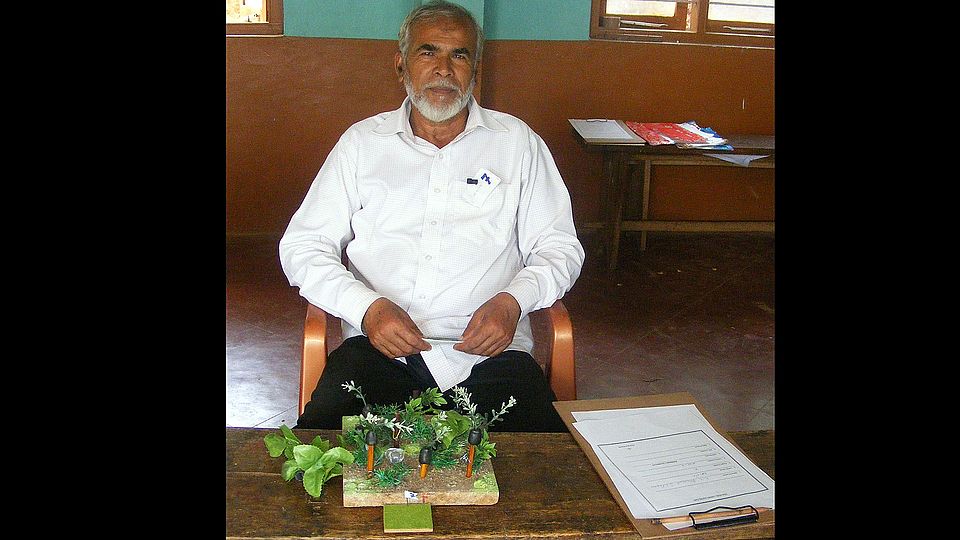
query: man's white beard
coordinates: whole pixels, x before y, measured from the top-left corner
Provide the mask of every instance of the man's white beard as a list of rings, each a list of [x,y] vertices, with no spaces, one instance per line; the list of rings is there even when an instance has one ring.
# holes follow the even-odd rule
[[[404,80],[405,89],[413,104],[422,115],[429,120],[436,123],[445,121],[455,116],[467,105],[475,85],[475,78],[471,78],[470,84],[466,92],[462,92],[459,87],[449,82],[439,81],[425,85],[420,94],[415,92],[409,77],[404,73]],[[422,92],[428,89],[436,87],[447,88],[457,91],[457,98],[445,106],[434,106]]]

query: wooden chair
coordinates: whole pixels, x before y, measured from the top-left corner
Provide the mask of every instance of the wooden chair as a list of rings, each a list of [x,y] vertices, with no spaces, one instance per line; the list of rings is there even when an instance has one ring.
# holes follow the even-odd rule
[[[534,356],[543,369],[558,400],[576,400],[576,387],[572,324],[567,310],[561,301],[557,300],[551,307],[529,313],[535,346]],[[302,413],[314,390],[325,367],[328,352],[339,346],[343,342],[340,320],[312,304],[308,303],[304,328],[303,354],[300,375],[299,402],[299,413]]]

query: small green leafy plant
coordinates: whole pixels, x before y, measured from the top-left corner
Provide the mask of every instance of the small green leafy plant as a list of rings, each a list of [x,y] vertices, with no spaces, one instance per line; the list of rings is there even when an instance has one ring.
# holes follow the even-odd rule
[[[471,398],[472,394],[468,393],[464,387],[455,386],[452,390],[454,395],[453,399],[454,403],[464,411],[464,416],[469,419],[471,429],[477,429],[485,431],[493,424],[497,421],[502,421],[502,415],[506,414],[510,408],[516,404],[516,399],[511,395],[507,403],[502,403],[500,411],[492,410],[492,416],[482,413],[477,413],[477,406],[471,402]]]
[[[475,455],[475,461],[478,465],[485,460],[496,456],[496,450],[495,448],[496,444],[489,441],[488,433],[484,430],[482,439],[479,445],[476,446]]]
[[[381,487],[398,486],[402,483],[404,479],[413,469],[402,462],[398,462],[387,468],[375,470],[374,474],[378,481],[378,485]]]
[[[502,417],[512,407],[516,404],[516,399],[511,395],[508,402],[502,403],[500,411],[492,410],[489,416],[484,413],[478,413],[476,404],[471,402],[472,395],[463,388],[456,385],[453,389],[453,402],[464,412],[462,416],[467,422],[467,430],[481,430],[482,436],[480,443],[476,445],[474,458],[477,465],[485,460],[496,456],[495,443],[489,442],[488,428],[497,421],[502,421]]]
[[[270,433],[264,437],[264,443],[271,457],[285,456],[287,460],[281,465],[281,476],[287,482],[296,477],[301,477],[306,492],[312,496],[317,497],[321,495],[323,486],[329,479],[342,474],[343,466],[353,463],[355,456],[341,446],[330,448],[330,442],[318,436],[309,444],[303,444],[287,425],[280,425],[280,434]]]

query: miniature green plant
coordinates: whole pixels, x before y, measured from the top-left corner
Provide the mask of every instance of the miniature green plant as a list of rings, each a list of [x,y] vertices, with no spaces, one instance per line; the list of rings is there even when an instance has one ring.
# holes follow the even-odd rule
[[[460,457],[463,453],[463,447],[455,445],[448,447],[441,447],[434,450],[431,465],[432,466],[438,469],[444,469],[452,467],[460,463]]]
[[[440,411],[436,407],[447,403],[439,391],[439,388],[428,388],[419,395],[405,403],[404,409],[404,420],[411,421],[416,417],[422,417],[429,414],[434,414]]]
[[[449,448],[454,441],[462,437],[470,430],[471,426],[470,419],[453,410],[445,411],[443,418],[433,417],[436,422],[435,429],[437,432],[437,440],[442,443],[444,448]]]
[[[419,452],[419,448],[432,444],[434,442],[436,433],[434,426],[423,417],[414,417],[411,423],[412,429],[408,437],[412,445],[417,447],[417,452]]]
[[[386,404],[384,405],[374,405],[370,407],[372,413],[377,416],[388,418],[396,418],[398,415],[399,409],[398,405],[394,404]]]
[[[378,480],[378,485],[382,487],[387,487],[400,485],[404,479],[413,469],[402,462],[398,462],[387,468],[375,470],[374,474]]]
[[[264,442],[271,457],[278,457],[282,455],[288,458],[281,466],[281,477],[288,482],[302,472],[301,478],[306,492],[315,497],[321,496],[323,486],[329,479],[342,474],[343,466],[354,462],[354,456],[343,447],[330,447],[330,442],[318,436],[309,444],[303,444],[287,425],[280,425],[280,434],[272,433],[264,436]]]
[[[482,439],[479,445],[476,446],[475,453],[475,463],[477,466],[485,460],[496,456],[496,448],[495,450],[496,443],[491,443],[489,440],[488,433],[484,430]]]
[[[441,411],[430,419],[428,426],[429,437],[423,437],[430,441],[430,445],[437,447],[443,443],[448,433],[452,431],[451,427],[448,420],[448,411]]]
[[[471,429],[479,429],[485,431],[493,424],[497,421],[502,421],[502,415],[506,414],[510,408],[516,404],[516,399],[511,395],[508,402],[502,403],[500,411],[492,410],[492,416],[487,417],[487,414],[477,413],[477,405],[472,403],[470,399],[472,395],[466,391],[463,387],[456,386],[452,389],[454,395],[453,400],[455,404],[459,406],[469,420]]]
[[[379,429],[388,432],[392,438],[398,438],[405,434],[409,435],[413,430],[413,426],[401,419],[386,417],[382,417],[369,413],[361,419],[360,424],[363,429]],[[379,440],[387,440],[385,438]]]
[[[373,429],[380,440],[386,440],[387,436],[397,438],[405,433],[409,434],[412,430],[412,415],[409,420],[399,414],[399,408],[395,405],[372,405],[368,404],[362,392],[362,387],[357,386],[352,380],[341,385],[346,390],[356,395],[364,403],[364,411],[358,424],[360,429],[365,432]],[[416,405],[420,407],[420,401]],[[410,408],[409,402],[407,408]]]
[[[479,430],[483,433],[481,441],[475,448],[474,462],[477,466],[485,460],[496,456],[495,443],[489,442],[488,430],[491,425],[498,421],[502,421],[502,417],[512,407],[516,404],[516,400],[512,395],[507,402],[501,404],[501,410],[492,410],[489,416],[483,413],[478,413],[476,404],[471,402],[471,394],[464,388],[455,385],[453,389],[453,401],[464,413],[463,417],[467,420],[467,430]]]
[[[365,463],[367,453],[364,438],[364,433],[358,429],[352,429],[337,435],[340,446],[349,449],[353,449],[352,454],[354,458],[354,463],[358,464]],[[375,447],[374,452],[374,460],[375,464],[380,462],[382,458],[382,452],[379,447]]]

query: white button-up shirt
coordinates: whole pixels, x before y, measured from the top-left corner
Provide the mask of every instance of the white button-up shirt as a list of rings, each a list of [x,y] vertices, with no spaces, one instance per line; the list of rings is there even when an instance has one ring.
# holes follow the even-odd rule
[[[482,108],[471,97],[465,130],[442,149],[414,135],[409,122],[411,104],[408,97],[399,109],[371,117],[349,127],[331,151],[279,242],[281,265],[289,281],[309,302],[342,319],[344,339],[361,334],[362,318],[375,299],[385,296],[406,311],[428,339],[459,340],[474,311],[499,292],[511,293],[521,307],[521,317],[510,349],[532,352],[533,342],[528,313],[551,305],[571,288],[582,268],[584,253],[575,231],[569,194],[545,142],[521,120],[508,114]],[[434,348],[421,354],[443,392],[465,379],[481,357],[452,350],[452,343],[430,341]],[[340,263],[344,247],[349,263],[349,270]]]

